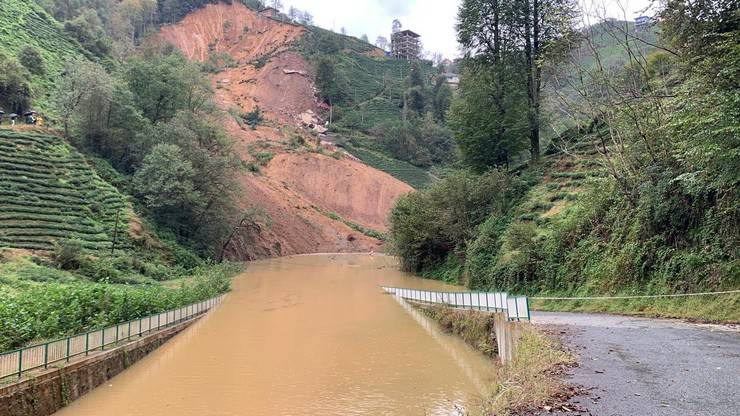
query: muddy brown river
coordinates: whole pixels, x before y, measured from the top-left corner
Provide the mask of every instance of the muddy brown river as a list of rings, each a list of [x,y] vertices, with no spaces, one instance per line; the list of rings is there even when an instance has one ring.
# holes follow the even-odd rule
[[[291,257],[250,263],[246,272],[234,280],[234,289],[214,311],[115,378],[59,412],[57,416],[161,416],[344,415],[455,415],[477,408],[492,382],[496,371],[494,362],[475,351],[457,338],[440,332],[435,323],[380,291],[378,284],[434,289],[445,288],[442,284],[412,277],[398,271],[394,258],[376,255],[318,255]]]

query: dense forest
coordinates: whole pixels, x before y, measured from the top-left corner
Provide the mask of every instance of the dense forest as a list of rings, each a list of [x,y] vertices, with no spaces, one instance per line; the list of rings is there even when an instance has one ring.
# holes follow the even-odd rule
[[[593,31],[578,29],[576,7],[571,1],[540,1],[540,10],[523,10],[511,3],[464,1],[458,19],[458,38],[467,51],[459,94],[446,115],[460,152],[462,168],[425,190],[408,195],[399,202],[391,216],[394,247],[406,270],[451,281],[464,281],[471,289],[502,289],[529,294],[545,293],[567,295],[658,294],[737,289],[740,285],[738,265],[738,161],[740,16],[730,2],[664,2],[651,24],[660,34],[645,36],[631,23],[607,20],[598,26],[599,39],[609,39],[608,48],[597,47]],[[703,317],[726,318],[738,309],[736,296],[719,302]],[[567,123],[561,121],[540,156],[540,134],[549,118],[567,118]]]

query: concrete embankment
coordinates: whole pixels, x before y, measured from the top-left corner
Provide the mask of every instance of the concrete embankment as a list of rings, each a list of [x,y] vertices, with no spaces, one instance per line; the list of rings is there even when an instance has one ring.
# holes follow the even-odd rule
[[[0,387],[0,416],[48,416],[104,383],[147,355],[189,326],[199,318],[195,318],[159,332],[145,336],[138,340],[71,363],[63,367],[47,370],[11,385]]]

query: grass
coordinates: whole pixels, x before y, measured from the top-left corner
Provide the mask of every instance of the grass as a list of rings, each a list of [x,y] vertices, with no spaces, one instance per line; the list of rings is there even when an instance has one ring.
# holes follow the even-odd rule
[[[450,308],[443,305],[434,305],[430,306],[419,306],[425,314],[438,322],[446,332],[451,333],[460,337],[467,343],[477,350],[490,357],[494,357],[497,353],[497,349],[494,328],[494,314],[482,312]]]
[[[512,362],[503,367],[499,374],[499,381],[494,386],[492,392],[484,403],[481,414],[501,416],[515,414],[521,414],[528,411],[542,409],[547,405],[558,401],[558,397],[566,390],[566,385],[556,374],[559,368],[574,365],[574,358],[562,349],[559,345],[536,328],[530,325],[522,325],[520,338],[517,351]]]
[[[55,79],[66,63],[82,57],[90,58],[90,54],[78,43],[67,35],[59,24],[38,5],[34,1],[12,0],[3,0],[0,10],[0,43],[2,50],[14,56],[18,56],[19,52],[26,46],[33,46],[41,53],[44,63],[45,73],[31,76],[31,82],[37,109],[49,111],[49,95],[53,91]]]
[[[533,300],[531,306],[533,310],[597,313],[607,313],[659,318],[673,318],[704,322],[720,323],[740,323],[740,293],[731,294],[681,298],[636,299],[626,300],[622,299],[608,300],[561,300],[557,301]]]
[[[385,233],[369,228],[363,226],[345,219],[338,214],[334,212],[328,212],[316,207],[315,209],[320,213],[325,216],[333,220],[341,222],[348,226],[350,228],[362,234],[375,239],[383,241],[387,241],[389,237]]]
[[[536,327],[528,324],[520,324],[521,334],[516,353],[512,361],[499,369],[489,394],[483,401],[482,407],[477,413],[484,415],[495,415],[500,416],[516,414],[543,409],[547,405],[558,404],[568,387],[557,373],[564,367],[575,364],[574,357],[565,351],[560,344],[549,337]],[[496,355],[496,344],[493,320],[493,314],[475,311],[460,310],[440,305],[419,306],[426,315],[438,322],[445,331],[461,337],[464,341],[487,356],[492,357]]]

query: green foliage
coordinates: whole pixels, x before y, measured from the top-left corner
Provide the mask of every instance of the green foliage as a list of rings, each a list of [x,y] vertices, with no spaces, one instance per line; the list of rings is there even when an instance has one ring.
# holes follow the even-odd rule
[[[397,121],[389,121],[379,124],[372,130],[372,134],[380,139],[384,150],[397,159],[402,160],[421,167],[429,167],[433,165],[440,165],[451,162],[454,155],[454,145],[450,132],[436,123],[429,112],[423,120],[415,119],[411,122]]]
[[[395,252],[401,258],[403,269],[418,272],[431,269],[448,260],[448,256],[454,254],[461,258],[464,254],[467,244],[475,234],[478,227],[493,211],[502,215],[509,211],[526,187],[523,182],[500,171],[492,171],[481,176],[463,172],[453,174],[445,178],[427,190],[416,192],[402,197],[392,211],[390,219]]]
[[[37,110],[52,112],[53,108],[48,106],[48,95],[54,87],[57,77],[66,63],[91,54],[65,33],[59,24],[34,1],[4,0],[0,12],[0,42],[3,52],[8,56],[20,56],[23,50],[27,48],[33,48],[38,51],[42,59],[45,71],[21,76],[26,84],[27,95],[32,92],[32,97]],[[17,110],[22,111],[28,109],[27,104],[22,108],[12,108],[0,99],[0,104],[6,112]],[[0,83],[9,74],[7,66],[0,69]],[[0,97],[5,97],[5,93],[0,91]],[[4,60],[0,58],[0,66]]]
[[[255,129],[257,125],[261,124],[264,120],[261,110],[259,106],[255,106],[253,110],[243,115],[243,120],[253,129]]]
[[[417,189],[422,189],[432,183],[432,178],[429,173],[407,162],[402,161],[389,157],[378,151],[361,146],[356,146],[350,143],[346,143],[341,145],[353,155],[372,167],[387,173]]]
[[[181,54],[174,51],[165,55],[144,56],[132,59],[127,63],[125,78],[134,97],[134,101],[145,116],[153,123],[170,120],[180,111],[185,110],[196,112],[205,108],[208,103],[211,92],[210,86],[205,78],[201,75],[200,70],[196,64],[190,62]]]
[[[4,330],[0,334],[0,351],[16,348],[35,340],[48,339],[77,333],[154,314],[166,310],[208,299],[229,290],[230,284],[230,276],[236,271],[230,266],[204,268],[195,272],[191,281],[176,289],[172,289],[157,285],[141,286],[125,286],[97,283],[63,283],[50,282],[43,285],[31,285],[20,290],[13,291],[0,286],[0,322]]]
[[[319,60],[316,67],[316,85],[320,92],[322,100],[331,104],[342,104],[347,98],[349,88],[347,79],[341,74],[337,73],[336,66],[332,59],[328,57],[324,57]]]
[[[57,266],[58,267],[63,270],[69,270],[76,269],[79,267],[82,255],[83,245],[82,241],[77,239],[65,239],[55,243],[55,249],[53,254],[53,258]]]
[[[64,31],[70,35],[75,39],[86,49],[93,55],[100,58],[106,56],[110,50],[110,46],[107,44],[103,24],[95,10],[91,9],[84,9],[75,18],[68,20],[64,23]]]
[[[192,164],[184,158],[179,147],[173,144],[159,144],[154,147],[148,155],[144,158],[142,166],[134,176],[134,186],[138,194],[144,201],[147,207],[153,210],[161,219],[170,218],[183,210],[192,210],[196,206],[202,203],[200,194],[194,188],[194,172]]]
[[[58,137],[29,133],[0,130],[0,245],[4,246],[40,250],[53,250],[55,242],[64,239],[79,239],[86,250],[99,251],[110,251],[117,212],[121,213],[118,235],[125,241],[127,218],[127,202],[123,195],[99,177],[90,167],[82,156],[67,145]]]
[[[527,147],[528,142],[527,135],[528,126],[526,97],[520,88],[506,87],[506,94],[497,89],[496,82],[515,83],[516,73],[494,82],[496,74],[485,66],[471,61],[466,66],[461,80],[459,94],[452,104],[447,120],[460,152],[462,163],[480,173],[494,166],[506,166],[517,158]],[[496,96],[500,97],[500,101],[492,100]]]
[[[30,86],[28,82],[28,73],[26,69],[19,64],[16,60],[1,53],[0,54],[0,106],[7,114],[14,113],[21,114],[30,107],[31,93]]]
[[[25,46],[21,51],[18,56],[19,61],[27,70],[33,74],[38,75],[44,74],[45,70],[43,58],[41,54],[38,49],[32,46]]]

